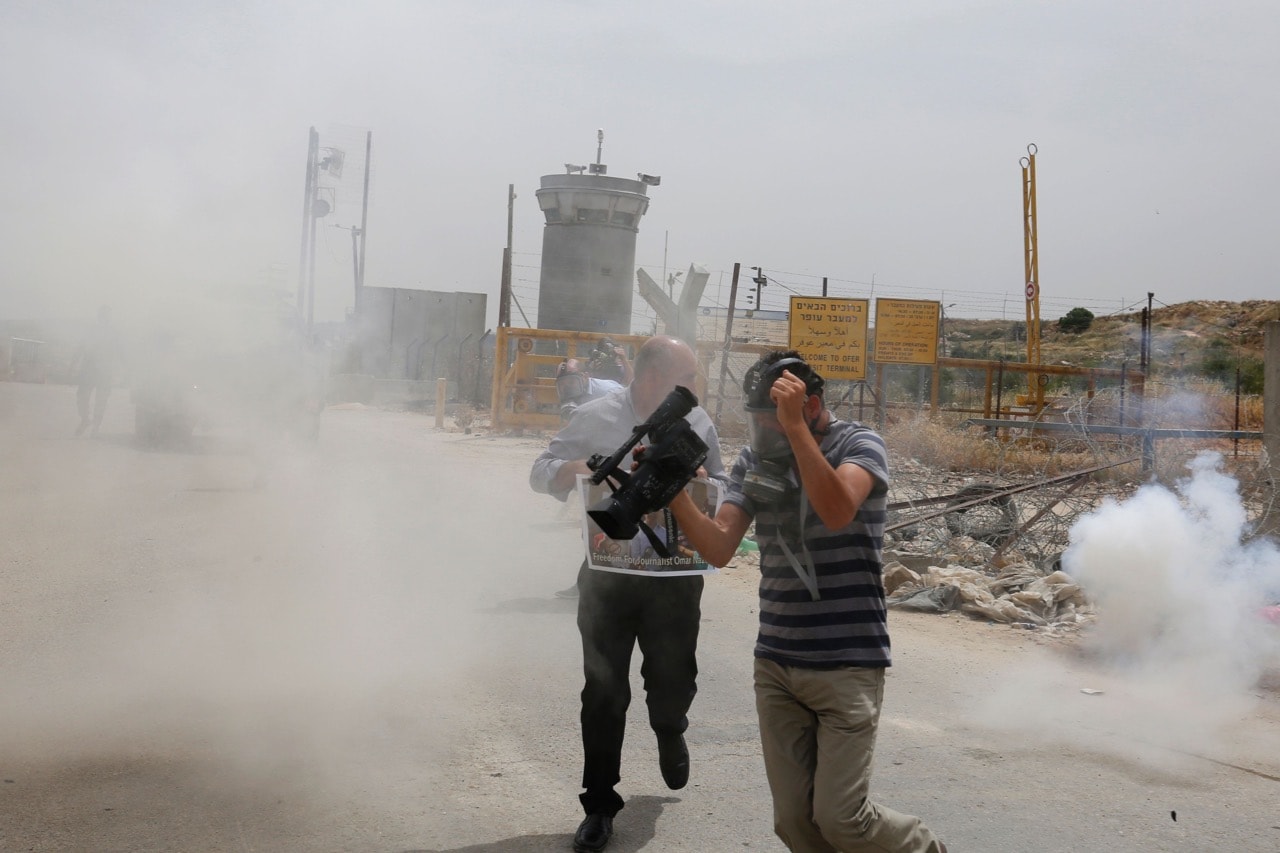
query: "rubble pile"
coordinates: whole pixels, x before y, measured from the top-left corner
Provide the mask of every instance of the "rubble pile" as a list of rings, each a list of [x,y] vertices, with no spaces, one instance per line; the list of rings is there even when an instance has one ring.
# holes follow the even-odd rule
[[[1055,559],[1041,568],[1014,551],[995,561],[1000,568],[991,567],[994,548],[967,537],[956,537],[947,553],[940,558],[929,555],[886,551],[883,577],[888,606],[906,610],[939,613],[958,611],[973,617],[1039,631],[1055,637],[1074,632],[1097,617],[1093,607],[1073,578],[1059,568]],[[758,570],[759,551],[742,548],[730,564],[734,569]]]
[[[1093,620],[1096,614],[1078,584],[1053,561],[1041,568],[1011,551],[994,567],[988,562],[990,547],[958,536],[952,544],[955,548],[941,560],[910,554],[886,554],[884,580],[889,606],[907,610],[942,612],[957,610],[977,618],[1055,633],[1065,633]]]

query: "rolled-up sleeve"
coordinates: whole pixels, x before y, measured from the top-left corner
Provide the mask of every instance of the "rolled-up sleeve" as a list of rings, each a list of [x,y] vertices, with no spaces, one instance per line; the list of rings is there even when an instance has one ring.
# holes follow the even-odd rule
[[[534,462],[529,477],[530,486],[536,493],[552,494],[551,487],[557,472],[566,460],[554,457],[549,450],[542,452]],[[562,501],[567,499],[567,493],[563,495],[555,494]]]
[[[548,447],[535,459],[530,472],[529,484],[535,492],[552,495],[561,501],[566,501],[573,488],[562,491],[553,490],[554,479],[561,466],[567,461],[589,458],[593,453],[591,417],[578,410],[558,433],[551,440]]]

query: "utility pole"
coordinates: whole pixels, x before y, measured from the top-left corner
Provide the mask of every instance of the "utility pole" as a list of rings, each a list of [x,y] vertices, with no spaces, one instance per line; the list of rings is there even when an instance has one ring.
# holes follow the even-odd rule
[[[362,235],[362,231],[359,227],[353,226],[350,228],[352,239],[352,243],[353,275],[355,287],[355,306],[358,308],[360,302],[361,284],[360,260],[359,240]]]
[[[1148,291],[1148,305],[1143,309],[1142,324],[1141,366],[1145,376],[1150,361],[1150,348],[1152,332],[1152,305],[1154,293]]]
[[[508,193],[507,234],[507,241],[504,249],[501,276],[498,325],[502,327],[510,327],[510,305],[512,297],[512,254],[514,201],[516,197],[514,190],[514,184],[509,184]]]
[[[728,310],[726,317],[724,339],[717,391],[717,401],[714,421],[718,426],[720,422],[723,403],[725,378],[728,371],[728,361],[729,351],[732,344],[732,332],[734,312],[736,308],[736,302],[740,271],[740,262],[735,262],[733,270]]]
[[[306,330],[309,339],[313,330],[314,322],[315,270],[316,241],[317,216],[317,207],[320,202],[318,198],[318,173],[312,185],[313,198],[309,219],[309,244],[307,266],[307,291]]]
[[[311,242],[313,234],[311,227],[315,194],[316,170],[319,142],[317,131],[312,126],[309,131],[309,141],[305,174],[305,185],[303,206],[302,227],[296,304],[299,320],[303,318],[308,279],[308,262],[311,255]]]
[[[763,273],[761,267],[751,267],[757,274],[752,280],[756,285],[755,296],[755,310],[761,310],[761,288],[768,285],[767,278]]]
[[[370,183],[372,131],[367,131],[361,223],[359,231],[359,259],[356,276],[355,313],[360,314],[365,280],[365,267],[367,232],[368,204]],[[353,251],[355,251],[354,233],[353,235]]]

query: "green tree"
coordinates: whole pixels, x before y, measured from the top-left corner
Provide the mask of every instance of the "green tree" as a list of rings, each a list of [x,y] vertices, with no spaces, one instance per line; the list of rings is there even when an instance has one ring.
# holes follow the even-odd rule
[[[1089,329],[1094,319],[1094,314],[1086,308],[1078,307],[1072,309],[1064,316],[1057,321],[1059,330],[1066,333],[1081,333]]]

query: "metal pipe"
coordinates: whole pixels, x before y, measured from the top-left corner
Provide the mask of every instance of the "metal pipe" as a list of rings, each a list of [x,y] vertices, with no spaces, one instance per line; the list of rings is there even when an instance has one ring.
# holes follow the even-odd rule
[[[942,509],[923,514],[909,519],[900,520],[885,526],[884,531],[888,532],[953,512],[964,510],[994,500],[1062,482],[1084,477],[1103,470],[1137,461],[1137,457],[1130,457],[1125,459],[1067,473],[1046,479],[1002,489],[957,503],[950,503]],[[890,504],[886,509],[897,510],[952,501],[958,496],[954,494],[946,496]],[[1024,426],[1037,426],[1027,422]]]
[[[1002,398],[1004,363],[1002,359],[998,366],[996,384],[996,405],[995,413],[998,419],[1003,415]],[[994,428],[991,433],[994,437],[997,433]]]
[[[1126,415],[1125,406],[1126,401],[1127,379],[1127,361],[1123,363],[1120,384],[1120,397],[1119,402],[1120,406],[1119,417],[1120,426],[1125,426]]]

